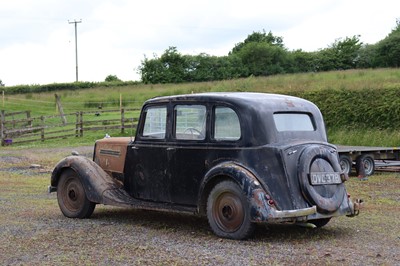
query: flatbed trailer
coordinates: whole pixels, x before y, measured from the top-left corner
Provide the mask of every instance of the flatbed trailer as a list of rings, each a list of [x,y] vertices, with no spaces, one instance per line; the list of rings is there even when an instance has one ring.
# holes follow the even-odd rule
[[[387,147],[380,147],[358,146],[351,146],[337,145],[339,156],[339,161],[343,171],[344,172],[350,175],[353,167],[355,167],[356,173],[357,175],[368,176],[373,174],[375,170],[375,160],[388,161],[400,161],[400,147],[395,147],[391,148]]]

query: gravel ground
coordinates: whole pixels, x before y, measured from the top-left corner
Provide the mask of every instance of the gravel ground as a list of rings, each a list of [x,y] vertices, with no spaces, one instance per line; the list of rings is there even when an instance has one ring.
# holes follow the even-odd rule
[[[212,234],[205,218],[188,215],[128,209],[99,205],[90,219],[69,219],[64,217],[59,210],[55,193],[47,194],[46,189],[49,182],[51,170],[57,161],[70,154],[72,148],[58,149],[30,149],[25,151],[9,148],[0,150],[0,265],[52,265],[56,264],[99,265],[344,265],[400,265],[400,174],[394,173],[372,176],[364,183],[353,178],[348,182],[347,187],[353,198],[359,196],[366,200],[366,207],[359,216],[354,218],[341,217],[334,219],[325,227],[318,229],[307,228],[291,225],[283,225],[259,226],[254,237],[245,241],[221,239]],[[90,157],[92,147],[73,148]]]

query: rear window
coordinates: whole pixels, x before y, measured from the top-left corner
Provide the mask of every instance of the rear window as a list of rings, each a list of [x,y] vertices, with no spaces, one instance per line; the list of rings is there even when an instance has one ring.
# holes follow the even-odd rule
[[[310,114],[304,113],[276,113],[273,115],[276,128],[279,132],[294,131],[315,131],[315,125]]]

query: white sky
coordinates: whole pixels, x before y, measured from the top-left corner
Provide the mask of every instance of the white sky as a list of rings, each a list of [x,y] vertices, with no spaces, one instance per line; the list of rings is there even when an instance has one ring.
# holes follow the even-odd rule
[[[396,19],[400,18],[400,0],[382,0],[378,1],[362,0],[204,0],[81,0],[0,0],[0,79],[8,86],[24,84],[43,84],[75,81],[75,43],[74,26],[67,21],[82,20],[78,25],[78,61],[80,81],[103,81],[109,75],[116,75],[123,80],[140,80],[137,69],[144,57],[153,58],[153,54],[161,55],[169,46],[176,46],[180,53],[196,55],[202,52],[218,56],[227,55],[237,42],[241,42],[252,32],[265,30],[283,38],[284,44],[289,50],[302,49],[306,51],[315,51],[327,47],[337,39],[359,35],[363,43],[373,44],[385,38],[396,25]]]

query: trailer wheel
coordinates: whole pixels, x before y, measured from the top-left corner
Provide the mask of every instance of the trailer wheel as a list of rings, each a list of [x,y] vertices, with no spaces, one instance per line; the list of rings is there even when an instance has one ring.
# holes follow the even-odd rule
[[[350,156],[346,155],[340,155],[339,157],[339,161],[341,168],[343,172],[344,173],[350,176],[352,168],[352,160]]]
[[[356,169],[357,175],[369,176],[374,174],[375,168],[375,164],[373,156],[368,154],[363,154],[365,155],[360,155],[356,160]]]
[[[93,212],[95,208],[95,203],[88,200],[82,183],[78,175],[75,171],[71,169],[66,169],[61,175],[57,188],[57,197],[59,206],[64,216],[71,218],[86,218],[90,217]]]

